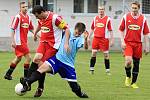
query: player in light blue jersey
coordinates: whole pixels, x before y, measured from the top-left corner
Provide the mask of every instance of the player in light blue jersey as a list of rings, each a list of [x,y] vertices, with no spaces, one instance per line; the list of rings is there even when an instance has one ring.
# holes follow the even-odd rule
[[[40,66],[38,70],[33,73],[28,79],[22,78],[21,77],[20,81],[23,85],[24,89],[23,88],[22,92],[25,92],[29,90],[32,83],[40,79],[42,73],[47,72],[48,72],[54,75],[54,74],[59,73],[59,75],[69,83],[69,85],[74,93],[79,97],[82,98],[88,98],[88,96],[83,92],[82,92],[80,87],[78,83],[77,84],[76,74],[74,66],[75,57],[78,50],[80,48],[84,46],[85,49],[89,48],[88,47],[87,43],[87,39],[88,35],[86,31],[85,33],[85,28],[86,28],[84,24],[80,22],[76,24],[74,29],[70,29],[69,47],[67,50],[64,48],[65,40],[65,35],[63,38],[62,42],[58,51],[55,56],[54,56],[50,58],[46,61],[45,61],[43,65]],[[83,33],[85,34],[82,34]]]

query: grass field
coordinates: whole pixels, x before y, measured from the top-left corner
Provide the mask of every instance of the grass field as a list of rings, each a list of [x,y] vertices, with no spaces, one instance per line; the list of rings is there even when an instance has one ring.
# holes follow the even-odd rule
[[[140,73],[138,81],[139,89],[134,89],[125,87],[124,84],[124,79],[125,77],[123,64],[124,62],[121,53],[110,53],[111,55],[111,71],[112,75],[108,77],[105,73],[103,61],[103,56],[102,54],[98,54],[97,61],[95,68],[95,74],[93,75],[92,76],[89,72],[89,61],[91,53],[89,52],[78,52],[76,59],[76,69],[78,78],[78,82],[80,83],[82,89],[88,94],[90,98],[86,100],[150,100],[150,59],[149,55],[147,56],[143,56],[143,58],[141,64]],[[13,53],[0,53],[0,100],[34,100],[33,95],[35,91],[37,84],[33,84],[32,91],[28,92],[26,95],[22,96],[17,96],[14,91],[14,89],[15,85],[19,82],[19,78],[23,75],[23,68],[22,66],[24,58],[22,61],[17,67],[13,74],[13,79],[12,81],[4,80],[3,77],[5,73],[8,68],[10,61],[13,59],[14,55]],[[36,99],[45,100],[80,100],[80,98],[76,97],[71,91],[66,81],[62,80],[59,76],[60,75],[56,75],[52,77],[47,77],[49,76],[47,73],[45,88],[44,94],[40,98],[36,98]],[[32,56],[34,55],[33,53]]]

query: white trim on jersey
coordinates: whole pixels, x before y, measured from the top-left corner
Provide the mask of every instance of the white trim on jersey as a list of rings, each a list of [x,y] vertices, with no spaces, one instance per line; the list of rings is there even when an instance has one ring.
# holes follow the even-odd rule
[[[111,21],[110,17],[108,17],[106,22],[105,31],[105,38],[110,38],[110,36],[108,28],[108,22]],[[110,23],[111,25],[111,22]]]
[[[125,21],[124,25],[125,24],[124,34],[124,37],[122,38],[125,38],[127,29],[126,28],[126,18],[127,14],[125,14],[122,19],[121,22],[122,24],[123,19]],[[120,24],[120,25],[121,25],[121,24]]]
[[[144,37],[143,33],[144,35],[143,31],[145,26],[146,18],[143,14],[142,17],[143,15],[143,20],[141,32],[141,42],[143,42]]]
[[[19,18],[18,26],[17,27],[14,31],[15,31],[15,37],[14,35],[16,45],[21,45],[20,32],[20,15],[18,13],[15,17],[15,18]],[[16,23],[16,22],[15,21],[15,23]]]
[[[56,20],[58,16],[57,14],[54,14],[52,20],[53,29],[54,33],[54,40],[55,42],[53,47],[56,49],[58,49],[61,43],[62,37],[62,29],[58,28],[59,27],[55,25]]]

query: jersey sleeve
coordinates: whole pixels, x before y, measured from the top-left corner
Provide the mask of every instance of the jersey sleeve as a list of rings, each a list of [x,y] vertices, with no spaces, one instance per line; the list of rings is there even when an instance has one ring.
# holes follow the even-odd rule
[[[11,25],[11,29],[15,30],[18,26],[19,22],[19,19],[16,15],[13,20]]]
[[[77,45],[78,49],[83,47],[84,43],[84,36],[82,35],[79,40]]]
[[[144,35],[148,35],[146,34],[150,33],[149,26],[148,28],[147,19],[144,24],[143,33]]]
[[[109,20],[107,25],[107,29],[110,31],[112,31],[112,27],[111,20]]]
[[[29,30],[33,30],[34,28],[32,22],[33,21],[30,21],[29,26]]]
[[[125,19],[123,17],[120,25],[119,28],[120,31],[124,31],[125,29]]]
[[[65,29],[64,30],[68,28],[68,25],[64,19],[60,16],[54,15],[57,17],[54,17],[54,21],[56,26],[61,29]]]

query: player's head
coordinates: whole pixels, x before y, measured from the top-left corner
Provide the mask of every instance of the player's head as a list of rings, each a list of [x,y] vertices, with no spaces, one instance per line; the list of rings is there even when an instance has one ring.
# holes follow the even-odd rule
[[[20,2],[20,11],[25,14],[27,13],[28,7],[26,2]]]
[[[46,11],[43,7],[39,5],[35,5],[33,9],[32,10],[33,15],[34,14],[37,19],[45,19],[45,11]]]
[[[78,22],[75,26],[75,32],[74,33],[76,37],[80,36],[85,30],[86,28],[85,24],[81,22]]]
[[[137,1],[131,3],[131,8],[133,13],[138,13],[138,12],[140,8],[140,3]]]
[[[105,9],[105,7],[103,6],[99,6],[98,9],[98,11],[100,15],[104,15]]]

